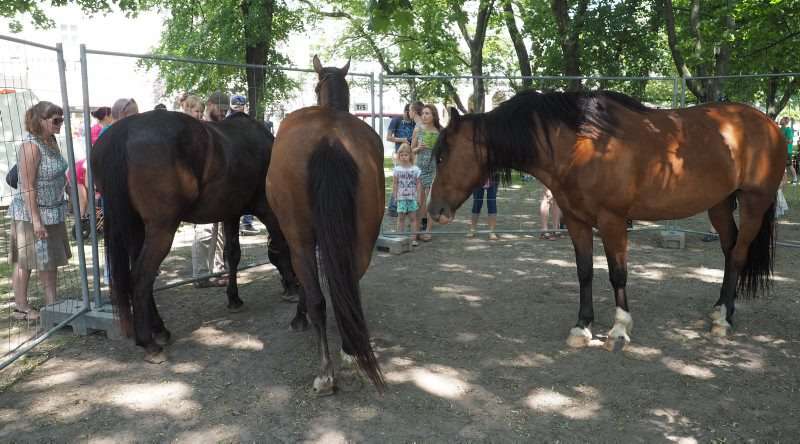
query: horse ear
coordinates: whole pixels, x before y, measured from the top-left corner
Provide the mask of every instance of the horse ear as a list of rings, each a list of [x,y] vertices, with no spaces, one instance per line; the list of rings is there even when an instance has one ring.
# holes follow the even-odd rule
[[[315,71],[319,74],[321,74],[323,68],[320,61],[318,56],[314,54],[313,61],[313,66]]]
[[[450,107],[449,111],[450,119],[456,119],[461,116],[457,108],[453,107]]]
[[[344,76],[346,76],[348,72],[351,60],[352,59],[348,59],[348,61],[345,66],[341,68],[343,77]]]

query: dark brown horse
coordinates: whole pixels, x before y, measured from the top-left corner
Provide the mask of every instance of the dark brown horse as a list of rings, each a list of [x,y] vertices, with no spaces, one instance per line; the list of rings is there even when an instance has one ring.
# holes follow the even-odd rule
[[[315,55],[314,66],[319,78],[317,92],[319,105],[301,109],[288,115],[279,128],[267,177],[267,196],[288,242],[293,266],[302,287],[296,315],[290,324],[295,331],[307,329],[309,317],[316,333],[321,366],[313,385],[315,392],[321,395],[333,393],[335,388],[334,370],[329,351],[326,330],[326,303],[320,283],[322,275],[332,304],[342,341],[343,359],[349,363],[354,360],[380,390],[383,386],[382,375],[372,349],[360,298],[359,281],[368,268],[375,243],[379,233],[384,207],[383,149],[379,136],[365,123],[349,113],[349,89],[345,78],[350,62],[341,69],[322,66]]]
[[[438,169],[428,210],[432,217],[442,223],[451,221],[457,208],[488,175],[498,171],[508,180],[511,168],[534,174],[553,193],[563,213],[575,249],[580,293],[580,307],[576,326],[571,330],[568,342],[571,346],[585,346],[591,338],[590,326],[594,319],[591,288],[592,274],[592,226],[597,228],[604,244],[617,311],[606,345],[610,350],[627,344],[632,324],[625,291],[627,275],[627,242],[626,219],[653,220],[685,218],[707,209],[712,223],[719,233],[725,260],[724,281],[712,315],[712,334],[726,336],[732,320],[737,290],[752,298],[769,285],[772,270],[775,198],[786,160],[786,144],[777,126],[762,113],[744,104],[728,103],[708,104],[685,109],[660,110],[648,108],[628,96],[613,92],[553,93],[522,92],[489,113],[460,116],[452,109],[450,124],[441,134],[437,148]],[[740,214],[738,228],[732,214],[737,200]]]
[[[169,342],[170,335],[157,311],[152,291],[158,268],[170,250],[175,233],[181,221],[196,223],[224,222],[225,240],[224,256],[229,272],[227,291],[229,309],[239,309],[243,303],[239,297],[236,275],[240,258],[239,217],[246,212],[257,216],[266,224],[271,236],[270,257],[288,282],[294,282],[288,251],[273,214],[267,205],[264,185],[273,139],[262,124],[242,113],[216,123],[201,122],[185,114],[165,111],[153,111],[126,118],[112,125],[98,140],[91,153],[91,166],[95,174],[97,187],[104,197],[105,238],[111,269],[111,293],[124,333],[135,337],[136,344],[145,348],[145,360],[159,363],[166,359],[162,346]]]

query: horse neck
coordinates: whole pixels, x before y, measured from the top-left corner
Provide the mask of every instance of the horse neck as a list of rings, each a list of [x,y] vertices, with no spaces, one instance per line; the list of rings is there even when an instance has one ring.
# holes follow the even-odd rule
[[[345,91],[344,93],[337,93],[333,92],[325,96],[320,98],[319,103],[320,106],[329,107],[338,110],[342,111],[349,112],[349,92]]]

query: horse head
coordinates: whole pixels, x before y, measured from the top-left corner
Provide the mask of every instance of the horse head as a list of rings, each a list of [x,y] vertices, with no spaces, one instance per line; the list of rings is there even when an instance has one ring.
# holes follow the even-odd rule
[[[446,224],[453,219],[455,211],[488,176],[488,171],[486,146],[482,143],[476,143],[475,132],[476,125],[480,125],[475,114],[461,117],[455,108],[450,108],[450,120],[448,126],[441,131],[436,145],[434,149],[434,158],[437,163],[437,173],[432,186],[428,211],[431,217],[439,223]]]
[[[313,60],[314,71],[318,74],[318,82],[315,89],[317,96],[317,104],[321,106],[325,106],[337,109],[342,111],[349,112],[349,88],[346,80],[346,76],[349,70],[350,60],[341,68],[331,67],[323,67],[317,55],[314,55]]]

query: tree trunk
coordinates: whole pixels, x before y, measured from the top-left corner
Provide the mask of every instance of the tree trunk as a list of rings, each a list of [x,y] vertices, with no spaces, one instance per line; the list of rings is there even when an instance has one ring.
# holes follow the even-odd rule
[[[551,0],[551,6],[555,19],[560,39],[560,44],[564,61],[564,75],[569,76],[581,76],[580,65],[580,34],[584,23],[585,15],[588,5],[588,0],[580,0],[574,18],[570,20],[567,0]],[[576,91],[581,89],[581,83],[580,79],[570,79],[567,88],[570,91]]]
[[[511,0],[503,0],[504,17],[507,29],[515,50],[517,57],[520,74],[523,77],[522,82],[522,89],[532,89],[533,83],[531,78],[532,74],[530,59],[529,55],[525,46],[524,41],[517,27]]]
[[[274,0],[243,0],[240,6],[243,18],[246,47],[245,48],[245,64],[266,65],[272,36],[272,29],[275,4]],[[250,115],[259,121],[264,121],[264,106],[263,99],[264,85],[266,81],[266,69],[262,67],[246,67],[247,95],[250,111]],[[261,17],[261,20],[253,20],[250,15],[251,10],[256,17]]]
[[[486,36],[486,32],[493,7],[494,0],[481,0],[479,5],[474,38],[470,37],[467,27],[466,18],[467,14],[459,8],[464,5],[453,5],[453,11],[457,17],[457,25],[470,51],[470,71],[473,77],[473,112],[484,112],[485,92],[483,74],[482,70],[483,64],[483,55],[482,53]]]

